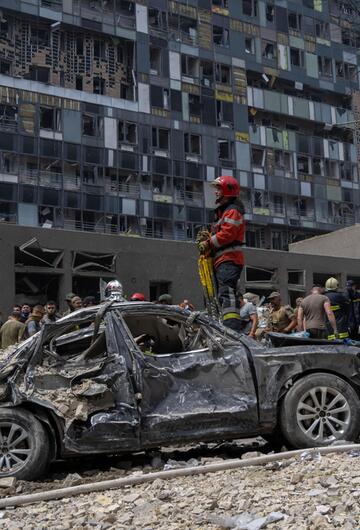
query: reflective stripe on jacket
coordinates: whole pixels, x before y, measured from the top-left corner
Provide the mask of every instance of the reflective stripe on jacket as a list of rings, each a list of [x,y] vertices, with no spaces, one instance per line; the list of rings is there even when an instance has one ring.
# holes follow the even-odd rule
[[[232,201],[231,203],[218,208],[215,213],[216,217],[216,221],[212,227],[212,235],[210,241],[214,255],[214,268],[218,267],[222,262],[230,261],[238,265],[244,265],[244,258],[242,250],[245,239],[245,223],[243,215],[243,209],[242,205]]]

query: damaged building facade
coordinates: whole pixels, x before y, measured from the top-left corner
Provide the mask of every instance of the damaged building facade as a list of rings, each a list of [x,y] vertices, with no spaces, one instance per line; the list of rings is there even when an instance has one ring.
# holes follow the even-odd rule
[[[32,2],[0,0],[0,220],[30,226],[113,233],[129,232],[148,237],[192,241],[199,227],[209,221],[213,200],[208,183],[221,174],[233,174],[241,183],[248,219],[247,246],[283,250],[293,241],[353,223],[359,216],[357,154],[349,124],[353,120],[352,95],[359,87],[357,50],[360,38],[356,30],[357,13],[350,2],[334,0],[308,0],[276,3],[271,0],[138,0],[36,0]]]
[[[360,118],[359,73],[357,11],[353,1],[323,0],[282,1],[264,0],[18,0],[0,0],[0,222],[53,230],[50,248],[64,249],[62,230],[77,231],[78,248],[93,249],[97,233],[121,234],[176,241],[193,241],[199,228],[212,219],[213,197],[209,183],[221,174],[232,174],[240,181],[247,214],[247,246],[285,251],[290,243],[359,221],[358,156],[351,121]],[[24,237],[20,245],[27,244],[31,237]],[[28,292],[24,285],[18,292]]]

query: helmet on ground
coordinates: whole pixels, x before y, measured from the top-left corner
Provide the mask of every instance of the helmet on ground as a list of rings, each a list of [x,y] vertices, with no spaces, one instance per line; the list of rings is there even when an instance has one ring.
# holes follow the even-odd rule
[[[338,289],[339,285],[339,283],[337,279],[333,277],[331,277],[326,281],[325,286],[325,288],[328,290],[334,290]]]
[[[122,301],[123,299],[123,288],[121,283],[117,280],[113,280],[109,282],[108,283],[105,288],[105,298],[106,298],[110,300]]]
[[[220,176],[214,180],[211,184],[216,187],[220,188],[224,197],[238,197],[240,193],[240,186],[238,182],[234,177],[230,176]]]
[[[144,294],[140,293],[135,293],[131,295],[130,301],[146,301]]]

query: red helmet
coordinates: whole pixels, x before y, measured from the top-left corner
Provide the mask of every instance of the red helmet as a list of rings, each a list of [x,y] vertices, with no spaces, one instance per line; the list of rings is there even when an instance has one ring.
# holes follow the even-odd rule
[[[238,182],[234,177],[230,176],[220,176],[212,182],[212,186],[220,187],[224,197],[238,197],[240,193],[240,186]]]
[[[144,294],[140,293],[135,293],[131,295],[130,301],[146,301]]]

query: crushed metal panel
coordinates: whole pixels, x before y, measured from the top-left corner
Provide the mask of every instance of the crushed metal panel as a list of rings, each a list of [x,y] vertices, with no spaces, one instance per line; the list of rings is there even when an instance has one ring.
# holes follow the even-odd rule
[[[51,267],[56,268],[60,267],[63,257],[64,251],[59,249],[51,249],[41,246],[37,238],[32,238],[18,247],[16,247],[15,262],[16,265],[20,265],[41,266],[41,264]],[[32,259],[30,261],[23,256],[24,254]],[[22,259],[22,261],[17,261]]]
[[[75,251],[71,254],[73,255],[72,264],[72,270],[75,272],[84,271],[103,270],[109,272],[115,272],[115,267],[116,259],[118,254],[116,253],[109,254],[91,253],[83,252],[79,251]]]

